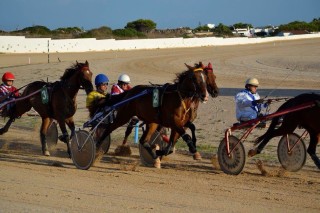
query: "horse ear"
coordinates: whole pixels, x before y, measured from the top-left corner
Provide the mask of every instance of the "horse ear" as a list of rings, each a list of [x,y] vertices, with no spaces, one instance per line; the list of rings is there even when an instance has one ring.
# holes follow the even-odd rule
[[[203,70],[205,67],[202,62],[199,62],[199,68],[200,66]]]
[[[209,62],[207,67],[210,69],[212,69],[212,64]]]
[[[188,66],[185,62],[185,66],[189,69],[192,70],[194,68],[192,67],[189,65]]]
[[[88,66],[89,64],[87,60],[86,59],[85,65]]]

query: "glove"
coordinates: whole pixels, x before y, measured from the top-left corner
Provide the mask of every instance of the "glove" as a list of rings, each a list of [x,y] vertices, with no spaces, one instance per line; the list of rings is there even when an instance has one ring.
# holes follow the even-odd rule
[[[253,105],[259,104],[262,104],[264,101],[264,99],[261,99],[253,101],[252,102]]]

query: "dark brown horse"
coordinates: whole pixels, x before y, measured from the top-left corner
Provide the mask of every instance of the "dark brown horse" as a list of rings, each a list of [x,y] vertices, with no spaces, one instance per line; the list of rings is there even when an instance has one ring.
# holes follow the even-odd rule
[[[320,95],[312,93],[310,94],[302,94],[291,99],[290,99],[278,108],[277,112],[284,110],[290,109],[304,104],[308,105],[313,103],[312,107],[297,111],[286,114],[283,116],[283,121],[281,125],[278,129],[275,128],[279,122],[280,117],[273,118],[269,128],[265,134],[261,136],[256,139],[255,144],[259,144],[257,148],[249,151],[249,156],[253,156],[260,153],[272,137],[281,136],[286,134],[293,133],[295,129],[299,126],[305,128],[308,132],[310,136],[310,142],[307,151],[318,168],[320,169],[320,161],[316,154],[316,147],[320,139]]]
[[[148,124],[154,123],[159,124],[164,127],[168,127],[182,136],[188,145],[190,152],[194,153],[196,152],[196,148],[191,140],[190,136],[185,133],[184,126],[186,121],[184,118],[188,113],[191,106],[191,100],[196,97],[202,101],[207,101],[208,97],[206,82],[207,77],[202,70],[189,70],[178,74],[173,84],[168,84],[158,88],[160,92],[160,103],[159,107],[153,107],[153,97],[152,90],[156,87],[142,85],[136,86],[124,93],[120,94],[117,98],[124,100],[131,98],[145,90],[152,91],[145,95],[130,101],[124,105],[118,108],[116,117],[113,122],[107,125],[101,138],[96,142],[98,147],[107,135],[109,135],[114,130],[128,122],[131,117],[136,116],[141,120]],[[152,152],[152,150],[148,142],[155,129],[156,128],[147,128],[140,140],[140,142],[156,159],[156,154]]]
[[[75,128],[73,117],[76,111],[77,106],[76,103],[76,97],[80,88],[84,88],[87,94],[93,90],[92,79],[92,73],[89,68],[89,64],[87,61],[84,63],[77,63],[66,69],[59,82],[49,83],[42,81],[36,81],[29,84],[24,90],[20,98],[22,100],[17,100],[15,105],[10,114],[9,119],[5,126],[0,130],[0,134],[7,132],[12,122],[33,107],[39,114],[42,118],[42,122],[40,132],[40,136],[43,155],[50,156],[46,140],[46,134],[49,126],[53,119],[57,120],[63,135],[58,138],[68,145],[68,152],[70,155],[69,144],[69,135],[66,128],[66,123],[71,131],[71,135],[73,135]],[[48,92],[44,93],[50,98],[47,104],[42,103],[43,99],[42,88],[46,88]]]

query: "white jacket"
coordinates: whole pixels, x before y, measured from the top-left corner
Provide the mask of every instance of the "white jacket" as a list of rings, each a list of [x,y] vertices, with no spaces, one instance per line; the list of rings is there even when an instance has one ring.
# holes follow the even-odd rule
[[[258,100],[261,98],[260,97],[258,93],[252,94],[249,90],[245,89],[236,94],[235,98],[236,106],[236,117],[238,121],[245,121],[257,118],[258,115],[261,110],[261,108],[266,108],[268,104],[257,104],[252,101]]]

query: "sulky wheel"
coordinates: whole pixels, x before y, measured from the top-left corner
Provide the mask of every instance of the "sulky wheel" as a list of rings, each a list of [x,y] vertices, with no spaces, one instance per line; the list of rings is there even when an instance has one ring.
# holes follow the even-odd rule
[[[46,140],[48,145],[48,148],[51,150],[53,150],[57,144],[58,140],[58,132],[57,125],[56,121],[51,121],[51,122],[48,128],[46,136]]]
[[[102,142],[100,146],[98,148],[97,152],[100,152],[104,154],[107,153],[110,147],[111,141],[111,137],[109,134]],[[102,136],[104,129],[103,127],[98,127],[95,132],[94,135],[94,140],[96,141]]]
[[[220,143],[218,150],[218,159],[220,167],[223,172],[227,174],[233,175],[237,175],[243,170],[245,163],[246,159],[245,150],[243,145],[242,142],[238,143],[239,139],[234,136],[229,136],[229,140],[230,150],[231,151],[236,144],[238,144],[237,145],[233,151],[228,156],[226,146],[225,139],[223,139]]]
[[[94,140],[88,132],[84,130],[78,130],[80,131],[76,131],[74,136],[72,137],[71,142],[70,148],[71,152],[71,157],[75,166],[79,169],[86,170],[90,168],[94,162],[95,158],[96,148]]]
[[[279,142],[277,152],[279,161],[283,168],[289,171],[295,172],[300,170],[304,165],[306,161],[306,147],[304,142],[302,139],[297,143],[295,143],[299,140],[300,136],[295,133],[293,133],[286,135],[282,136],[282,137]],[[287,138],[288,136],[289,148],[289,149],[288,148]],[[291,151],[288,150],[292,149]]]
[[[163,129],[159,132],[160,131],[155,131],[155,132],[152,136],[149,143],[150,143],[150,146],[154,148],[157,146],[159,149],[160,150],[164,150],[167,144],[167,143],[162,140],[162,138],[161,134],[166,134],[164,128],[161,128]],[[139,147],[140,159],[143,165],[151,167],[155,166],[154,165],[155,161],[145,148],[139,143]],[[160,155],[160,159],[162,158]]]

